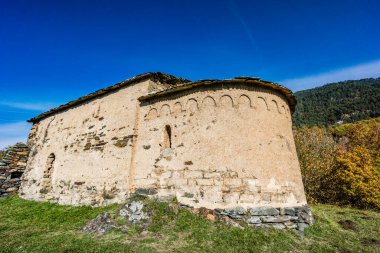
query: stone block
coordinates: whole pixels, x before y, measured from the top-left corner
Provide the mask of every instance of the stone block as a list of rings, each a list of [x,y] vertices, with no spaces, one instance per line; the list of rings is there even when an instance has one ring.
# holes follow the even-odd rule
[[[284,223],[284,224],[287,228],[292,229],[296,229],[297,228],[297,224],[291,221],[287,221],[285,222]]]
[[[295,216],[296,214],[295,208],[283,208],[283,213],[286,215]]]
[[[222,214],[224,214],[230,217],[231,218],[238,220],[240,220],[244,218],[246,214],[247,210],[245,208],[241,207],[235,207],[237,208],[232,208],[224,209],[222,212]]]
[[[194,196],[194,194],[192,193],[185,192],[182,196],[182,197],[189,198],[193,198]]]
[[[309,225],[305,223],[298,223],[297,226],[298,230],[302,232],[303,232],[305,228],[309,227]]]
[[[196,179],[187,179],[187,184],[191,186],[197,186],[197,183]]]
[[[251,216],[250,218],[246,219],[246,223],[251,224],[259,224],[261,223],[261,219],[259,217],[255,216]]]
[[[173,173],[170,171],[166,171],[162,173],[159,177],[160,179],[164,179],[171,178]]]
[[[222,202],[223,200],[223,196],[220,190],[220,188],[216,187],[205,187],[207,188],[203,188],[203,200],[208,201],[214,203],[218,202]]]
[[[193,196],[197,196],[199,193],[199,188],[196,186],[186,185],[184,185],[180,187],[179,186],[178,191],[181,196],[186,193],[190,193],[195,195]]]
[[[220,168],[216,168],[215,171],[221,173],[227,172],[228,168],[226,167],[218,167]]]
[[[272,227],[276,229],[284,229],[287,227],[282,223],[274,223],[270,225],[272,226]]]
[[[262,222],[269,223],[280,223],[288,221],[290,221],[290,216],[265,216],[261,217]]]
[[[238,200],[239,202],[240,194],[238,193],[226,193],[228,194],[223,194],[223,200],[225,203],[232,204],[237,204]]]
[[[258,184],[258,180],[256,179],[247,179],[249,180],[245,180],[245,183],[247,187],[248,191],[252,192],[254,193],[259,191],[260,187]]]
[[[214,185],[220,187],[222,187],[224,182],[223,182],[222,178],[214,178]],[[227,186],[226,188],[229,190],[229,189]]]
[[[254,227],[259,228],[263,228],[267,229],[268,228],[272,228],[272,225],[270,224],[261,223],[259,224],[254,224],[253,223]]]
[[[255,203],[257,200],[257,196],[250,194],[241,194],[240,197],[239,202],[242,203]]]
[[[21,179],[19,178],[12,178],[14,179],[9,179],[8,182],[13,183],[19,182]]]
[[[6,188],[6,192],[14,192],[18,190],[19,189],[15,187],[11,187],[7,189]]]
[[[174,191],[169,189],[160,189],[159,188],[158,193],[157,199],[160,201],[166,201],[164,202],[172,201],[176,196]]]
[[[251,215],[256,216],[274,216],[279,215],[279,210],[275,209],[277,208],[269,207],[258,207],[256,208],[252,208],[249,210]]]
[[[304,212],[300,212],[298,215],[298,218],[299,220],[304,222],[308,224],[312,224],[314,221],[313,216],[308,214],[309,213]]]
[[[197,185],[204,186],[213,186],[214,184],[214,180],[212,179],[196,179]]]
[[[203,172],[201,171],[187,170],[186,172],[185,170],[184,176],[185,178],[192,179],[199,178],[203,178]]]
[[[180,178],[184,178],[184,172],[182,171],[172,171],[172,178],[176,178],[174,179]]]
[[[221,174],[217,172],[205,172],[203,177],[209,179],[219,179],[221,178]]]
[[[188,184],[188,180],[183,178],[177,178],[179,179],[173,178],[170,179],[174,182],[174,185],[179,188],[187,185]]]
[[[175,180],[174,180],[170,178],[159,178],[159,184],[160,188],[169,188],[174,186],[175,184]]]
[[[242,186],[242,179],[232,178],[234,179],[224,179],[224,185],[225,185],[231,188],[236,188]]]
[[[136,194],[146,196],[153,195],[157,194],[157,190],[152,188],[137,188],[135,192]]]
[[[267,202],[271,202],[271,199],[272,193],[268,192],[264,192],[260,194],[261,198],[262,201]]]
[[[136,187],[140,188],[144,188],[148,186],[156,186],[157,184],[157,179],[149,178],[143,178],[141,179],[136,179],[134,180]]]

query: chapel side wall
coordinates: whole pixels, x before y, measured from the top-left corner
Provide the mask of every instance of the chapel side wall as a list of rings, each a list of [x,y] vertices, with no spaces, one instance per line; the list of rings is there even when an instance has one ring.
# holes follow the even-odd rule
[[[194,207],[223,208],[240,206],[251,207],[270,205],[278,207],[306,205],[301,175],[292,132],[291,116],[287,101],[283,95],[270,89],[227,85],[222,88],[201,88],[142,104],[140,124],[136,161],[136,171],[133,188],[137,190],[151,189],[152,193],[158,192],[158,196],[165,197],[176,196],[180,202]],[[171,149],[167,144],[165,129],[166,124],[171,127]]]
[[[133,143],[136,139],[135,132],[135,119],[139,109],[137,98],[145,94],[153,82],[148,80],[143,82],[131,85],[101,97],[91,100],[80,105],[48,117],[33,125],[28,142],[31,147],[31,151],[20,194],[22,198],[37,200],[49,200],[63,204],[83,204],[100,205],[124,201],[129,193],[129,176],[132,157]],[[47,163],[49,159],[54,162],[50,178],[46,176]],[[49,158],[50,154],[54,154],[54,158]]]

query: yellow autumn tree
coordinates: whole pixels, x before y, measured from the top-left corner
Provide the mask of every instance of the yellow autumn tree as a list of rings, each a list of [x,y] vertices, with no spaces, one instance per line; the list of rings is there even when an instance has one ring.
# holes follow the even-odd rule
[[[372,119],[368,120],[329,128],[309,127],[304,127],[294,130],[295,141],[301,169],[306,195],[309,203],[326,203],[344,205],[350,205],[363,208],[380,208],[380,119]]]
[[[365,146],[358,146],[354,146],[349,150],[342,147],[337,153],[336,165],[331,176],[332,180],[335,184],[334,185],[337,189],[335,199],[339,204],[346,204],[364,208],[369,207],[380,209],[380,181],[378,176],[377,176],[369,150]]]

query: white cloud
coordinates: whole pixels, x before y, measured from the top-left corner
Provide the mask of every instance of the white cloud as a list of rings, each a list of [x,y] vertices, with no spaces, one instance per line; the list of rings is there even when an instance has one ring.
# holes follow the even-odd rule
[[[18,142],[26,142],[28,134],[30,130],[31,126],[32,125],[26,122],[17,122],[15,123],[0,124],[0,149],[2,149],[7,146],[12,145]]]
[[[291,87],[295,90],[307,89],[322,85],[333,82],[349,80],[354,80],[366,78],[376,77],[380,77],[380,60],[372,62],[345,68],[343,68],[327,72],[305,77],[284,80],[277,82],[289,87]]]
[[[250,29],[242,16],[239,12],[235,2],[233,1],[229,1],[231,2],[228,2],[230,9],[240,23],[250,42],[254,49],[257,47],[256,41]]]
[[[56,106],[52,103],[28,103],[10,102],[0,102],[0,106],[4,106],[8,107],[21,109],[33,111],[46,111]]]

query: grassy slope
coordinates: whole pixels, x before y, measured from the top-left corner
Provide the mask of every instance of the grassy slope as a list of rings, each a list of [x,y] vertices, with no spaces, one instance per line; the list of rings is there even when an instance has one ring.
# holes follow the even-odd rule
[[[242,229],[228,227],[218,222],[213,223],[192,215],[189,211],[182,209],[176,210],[168,208],[168,204],[148,202],[154,213],[152,225],[149,229],[150,233],[146,236],[140,235],[141,228],[132,227],[127,235],[117,231],[112,231],[103,236],[83,234],[80,229],[86,222],[106,210],[116,212],[118,206],[114,206],[98,208],[61,206],[47,203],[39,203],[23,200],[17,197],[11,197],[0,200],[0,252],[158,252],[291,252],[379,252],[380,245],[374,241],[380,239],[380,213],[325,205],[313,206],[312,210],[316,218],[316,223],[311,228],[307,229],[305,237],[300,237],[290,231]],[[357,231],[345,230],[337,222],[341,220],[353,220],[357,226]]]

